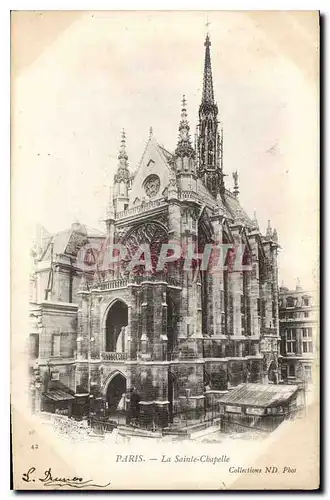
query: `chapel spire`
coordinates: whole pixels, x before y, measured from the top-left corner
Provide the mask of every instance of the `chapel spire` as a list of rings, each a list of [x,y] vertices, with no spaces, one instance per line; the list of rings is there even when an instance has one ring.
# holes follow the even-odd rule
[[[217,199],[217,194],[223,194],[224,190],[223,174],[222,169],[222,136],[220,137],[218,126],[218,108],[214,98],[213,82],[212,73],[210,48],[211,44],[209,33],[207,34],[204,45],[205,49],[202,99],[199,109],[198,141],[198,175],[204,183],[213,196]]]
[[[204,68],[203,87],[202,102],[208,103],[210,104],[214,104],[214,97],[213,84],[212,71],[211,60],[210,49],[211,43],[210,38],[207,32],[205,43],[204,41],[205,51]]]

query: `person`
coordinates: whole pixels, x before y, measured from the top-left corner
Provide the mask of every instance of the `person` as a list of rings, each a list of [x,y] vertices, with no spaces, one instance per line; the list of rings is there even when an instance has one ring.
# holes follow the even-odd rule
[[[126,393],[123,393],[117,407],[118,410],[122,412],[126,410]]]

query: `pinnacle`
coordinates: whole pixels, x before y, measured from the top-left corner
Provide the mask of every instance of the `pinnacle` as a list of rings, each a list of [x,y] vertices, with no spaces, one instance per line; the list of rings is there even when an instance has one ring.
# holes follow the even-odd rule
[[[123,128],[121,135],[121,141],[120,150],[118,156],[119,163],[118,167],[117,172],[114,177],[114,182],[123,182],[121,181],[127,182],[129,179],[130,173],[129,175],[128,164],[128,157],[126,149],[126,134],[124,129]]]
[[[268,220],[268,224],[266,233],[266,237],[270,239],[272,238],[272,231],[271,224],[270,220]]]
[[[181,119],[179,125],[179,131],[178,144],[175,152],[177,156],[185,157],[183,156],[193,157],[195,156],[195,152],[191,144],[190,135],[189,136],[190,127],[187,118],[187,112],[186,108],[187,102],[184,94],[182,100]]]

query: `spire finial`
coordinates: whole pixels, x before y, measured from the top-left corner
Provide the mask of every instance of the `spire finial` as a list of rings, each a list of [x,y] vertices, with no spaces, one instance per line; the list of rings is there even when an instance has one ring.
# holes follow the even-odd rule
[[[234,187],[233,194],[236,196],[234,197],[238,197],[239,193],[238,175],[237,169],[235,172],[234,172],[233,173]]]
[[[151,125],[149,128],[149,137],[150,139],[153,135],[153,128]]]
[[[126,147],[126,136],[125,129],[122,129],[121,136],[121,147],[125,149]]]
[[[211,43],[209,33],[207,33],[206,38],[204,43],[205,49],[204,74],[203,79],[203,94],[202,101],[209,103],[214,104],[213,80],[212,75],[211,59],[210,50]]]
[[[128,157],[126,149],[126,134],[124,128],[121,133],[121,141],[120,150],[118,156],[119,163],[116,175],[114,177],[114,181],[117,182],[122,182],[120,181],[128,182],[129,180],[129,176],[130,176],[128,168]]]
[[[206,17],[206,24],[205,22],[206,30],[206,35],[208,38],[209,34],[209,27],[211,23],[209,20],[208,15]]]
[[[187,102],[184,94],[181,102],[182,106],[181,113],[181,118],[179,126],[179,131],[178,144],[176,150],[176,156],[182,156],[195,157],[195,152],[191,144],[190,136],[189,132],[190,128],[187,118]]]
[[[179,131],[182,124],[188,131],[188,134],[190,129],[187,119],[187,102],[185,96],[186,95],[183,95],[181,103],[182,107],[181,112],[181,120],[179,128]]]
[[[128,156],[126,150],[126,134],[124,129],[122,129],[121,136],[121,143],[119,155],[118,154],[118,159],[119,159],[121,164],[127,164]]]

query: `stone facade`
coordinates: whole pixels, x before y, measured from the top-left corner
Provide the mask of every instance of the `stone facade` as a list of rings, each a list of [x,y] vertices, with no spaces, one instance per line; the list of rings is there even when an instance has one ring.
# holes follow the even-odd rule
[[[76,397],[84,395],[95,400],[106,401],[112,408],[126,390],[128,405],[133,394],[138,403],[138,419],[142,425],[164,426],[182,411],[193,418],[230,388],[244,382],[278,383],[280,373],[278,359],[280,341],[278,307],[277,235],[268,224],[266,235],[261,234],[255,214],[251,219],[239,204],[238,173],[234,173],[234,188],[232,192],[225,186],[223,164],[223,135],[214,98],[209,36],[205,42],[205,68],[197,138],[194,147],[191,142],[186,103],[183,98],[177,149],[172,153],[159,145],[151,130],[142,158],[134,174],[129,169],[125,134],[123,133],[114,182],[105,219],[106,235],[92,237],[85,228],[77,223],[63,236],[48,237],[35,257],[36,267],[33,282],[40,297],[33,301],[37,319],[36,333],[39,337],[39,359],[36,371],[40,393],[45,393],[55,367],[59,374],[59,382],[68,387]],[[192,247],[194,253],[205,253],[207,246],[227,245],[233,249],[244,244],[243,268],[236,269],[232,264],[233,253],[227,253],[226,267],[215,271],[210,266],[202,271],[196,264],[185,269],[185,257]],[[158,270],[157,261],[163,244],[178,245],[184,254]],[[139,264],[132,270],[128,266],[142,245],[149,245],[152,267],[148,270]],[[116,265],[105,265],[107,248],[121,244],[128,252]],[[89,268],[79,266],[82,253],[87,260],[87,246],[92,257]]]
[[[282,286],[279,293],[279,313],[281,344],[281,377],[285,383],[302,383],[308,385],[316,382],[316,362],[318,350],[318,310],[316,293],[313,291],[305,290],[298,284],[295,290],[290,290]]]

